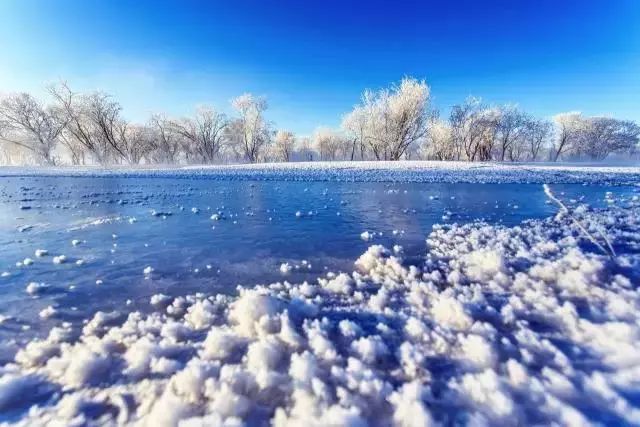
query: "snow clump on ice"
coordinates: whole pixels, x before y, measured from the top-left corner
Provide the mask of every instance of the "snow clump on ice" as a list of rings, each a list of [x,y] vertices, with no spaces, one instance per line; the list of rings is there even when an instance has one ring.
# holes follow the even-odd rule
[[[290,273],[293,267],[287,262],[280,264],[279,270],[282,274],[286,274]]]
[[[58,256],[54,256],[52,260],[53,263],[56,264],[62,264],[66,262],[67,261],[67,257],[64,255],[60,255]]]

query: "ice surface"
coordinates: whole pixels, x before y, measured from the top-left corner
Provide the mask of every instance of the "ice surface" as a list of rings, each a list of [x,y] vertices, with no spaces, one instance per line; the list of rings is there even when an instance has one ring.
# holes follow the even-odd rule
[[[311,164],[242,166],[171,170],[0,170],[7,178],[0,185],[0,210],[9,221],[0,225],[3,297],[0,306],[0,422],[25,425],[176,425],[181,419],[185,425],[531,425],[639,424],[640,345],[638,168],[433,163],[363,164]],[[544,188],[524,182],[547,182],[570,209],[547,220],[520,221],[557,214],[556,204],[545,204]],[[584,232],[605,248],[610,241],[616,255],[600,250]],[[31,199],[29,211],[20,209],[23,197]]]
[[[350,273],[326,274],[312,282],[296,283],[282,282],[240,289],[237,296],[196,294],[173,298],[160,294],[152,297],[152,312],[125,311],[125,315],[98,313],[79,331],[69,324],[58,325],[46,338],[32,340],[0,373],[0,409],[24,407],[12,422],[33,425],[52,423],[63,425],[102,424],[172,425],[187,419],[186,425],[377,425],[471,424],[476,425],[583,425],[593,423],[632,425],[640,423],[640,351],[640,205],[613,206],[602,210],[581,209],[572,212],[587,230],[600,230],[617,250],[614,259],[599,252],[566,215],[509,227],[478,222],[435,226],[427,238],[427,254],[421,261],[402,259],[402,252],[374,244],[363,253]],[[31,288],[34,294],[45,288],[35,284]]]

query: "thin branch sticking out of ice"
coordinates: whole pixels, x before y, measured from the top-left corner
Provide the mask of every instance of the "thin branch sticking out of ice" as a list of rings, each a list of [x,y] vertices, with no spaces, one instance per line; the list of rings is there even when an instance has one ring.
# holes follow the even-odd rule
[[[564,203],[553,194],[548,184],[543,184],[544,191],[548,198],[560,206],[562,213],[567,215],[578,228],[584,236],[600,249],[604,254],[614,259],[616,256],[615,252],[609,240],[597,225],[597,228],[607,247],[605,248],[575,217]]]

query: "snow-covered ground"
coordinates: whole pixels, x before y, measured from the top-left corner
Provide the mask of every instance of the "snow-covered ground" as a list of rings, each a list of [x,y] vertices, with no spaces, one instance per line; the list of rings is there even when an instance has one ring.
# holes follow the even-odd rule
[[[132,311],[123,316],[99,311],[80,329],[65,323],[53,328],[46,339],[35,339],[16,354],[15,361],[0,368],[0,409],[9,421],[24,425],[134,424],[151,426],[190,425],[361,426],[455,424],[486,425],[535,425],[640,424],[640,205],[636,197],[628,204],[595,211],[584,208],[573,209],[573,218],[565,215],[509,227],[479,223],[436,226],[427,238],[427,252],[422,262],[407,263],[401,247],[387,248],[373,244],[360,256],[350,274],[326,274],[316,280],[302,283],[281,282],[239,290],[238,296],[196,294],[172,298],[157,294],[151,299],[156,311],[149,313]],[[620,170],[566,169],[526,166],[504,166],[501,170],[475,165],[436,166],[426,175],[422,163],[410,168],[343,165],[339,175],[345,180],[365,177],[431,179],[525,180],[638,182],[638,168]],[[218,167],[215,172],[234,176],[248,173],[267,179],[286,174],[333,178],[336,169],[313,165]],[[576,225],[583,227],[604,250],[593,244]]]
[[[155,166],[123,167],[114,167],[107,169],[92,167],[27,168],[23,167],[0,167],[0,176],[48,175],[75,176],[135,176],[236,179],[318,181],[397,182],[494,183],[560,183],[631,184],[640,183],[640,166],[606,166],[575,164],[535,163],[483,163],[428,161],[401,161],[395,162],[373,161],[362,162],[307,162],[169,167],[164,168]]]

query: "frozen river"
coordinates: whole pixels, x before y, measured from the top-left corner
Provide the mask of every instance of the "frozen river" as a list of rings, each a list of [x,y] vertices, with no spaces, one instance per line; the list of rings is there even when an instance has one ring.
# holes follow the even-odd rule
[[[173,425],[190,418],[193,425],[386,425],[406,413],[419,425],[452,425],[572,424],[637,425],[640,421],[640,360],[637,349],[640,342],[640,190],[637,172],[501,167],[478,169],[470,165],[436,166],[432,171],[375,165],[370,168],[273,166],[203,171],[0,173],[0,421],[28,425]],[[560,209],[543,191],[544,182],[572,213],[553,217]]]
[[[557,211],[557,206],[549,204],[540,184],[386,183],[242,181],[129,177],[4,177],[0,189],[0,271],[5,275],[0,280],[0,314],[14,319],[0,326],[0,337],[20,340],[48,329],[60,320],[79,321],[100,310],[145,309],[151,296],[158,293],[174,296],[192,293],[234,293],[236,285],[266,284],[285,279],[292,282],[311,281],[329,271],[352,271],[354,262],[372,243],[403,246],[405,259],[425,257],[425,238],[435,223],[464,223],[479,219],[494,224],[515,225],[526,219],[548,217]],[[607,205],[607,191],[617,199],[637,193],[637,187],[606,187],[594,185],[557,184],[553,190],[571,204],[586,203],[596,208]],[[25,291],[29,282],[47,286],[35,297]],[[55,315],[41,317],[37,314],[49,306],[55,307]]]

